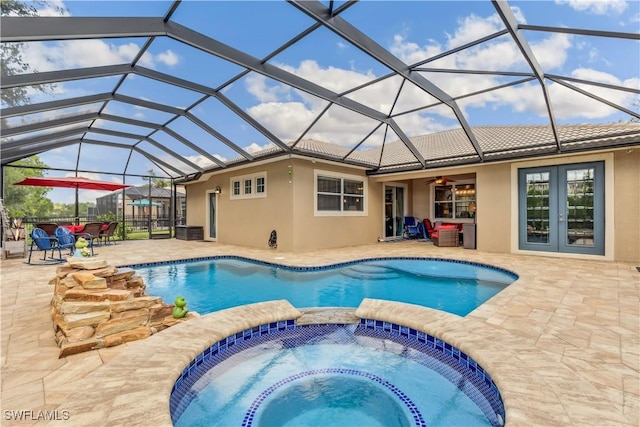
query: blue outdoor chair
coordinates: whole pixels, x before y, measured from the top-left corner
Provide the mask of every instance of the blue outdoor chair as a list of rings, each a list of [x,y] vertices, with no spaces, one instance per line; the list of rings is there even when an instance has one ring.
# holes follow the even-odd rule
[[[42,261],[46,263],[58,262],[62,262],[61,248],[58,244],[58,238],[49,236],[43,229],[35,228],[31,232],[31,242],[27,264],[31,264],[31,259],[34,249],[44,253]],[[59,253],[59,259],[54,258],[54,253],[57,249]],[[51,250],[51,255],[47,261],[47,252]]]
[[[421,238],[423,233],[421,231],[418,224],[419,224],[415,217],[410,217],[406,216],[408,217],[404,217],[404,236],[408,238]]]
[[[76,241],[74,236],[72,232],[68,228],[64,227],[57,227],[54,234],[58,241],[58,245],[60,249],[69,249],[71,257],[73,256],[75,249],[75,245]]]

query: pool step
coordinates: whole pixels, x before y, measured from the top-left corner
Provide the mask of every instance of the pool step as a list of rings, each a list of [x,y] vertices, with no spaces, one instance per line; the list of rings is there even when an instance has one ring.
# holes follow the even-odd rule
[[[391,280],[396,279],[401,276],[398,273],[383,266],[367,265],[357,265],[342,269],[341,273],[346,276],[357,279],[372,280]]]
[[[317,308],[302,308],[298,310],[303,314],[300,318],[296,319],[296,325],[323,324],[359,324],[359,318],[355,316],[355,308],[329,307],[319,307]]]

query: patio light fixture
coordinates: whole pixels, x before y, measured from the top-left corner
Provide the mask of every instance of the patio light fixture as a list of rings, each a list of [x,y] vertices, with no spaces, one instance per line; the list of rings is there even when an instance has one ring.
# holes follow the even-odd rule
[[[221,188],[220,186],[216,186],[214,190],[214,194],[221,194],[222,192]]]

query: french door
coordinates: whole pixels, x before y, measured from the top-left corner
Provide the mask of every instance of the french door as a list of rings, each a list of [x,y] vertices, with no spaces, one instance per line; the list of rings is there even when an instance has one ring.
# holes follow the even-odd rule
[[[519,248],[525,250],[604,255],[604,162],[599,162],[586,163],[519,169]]]

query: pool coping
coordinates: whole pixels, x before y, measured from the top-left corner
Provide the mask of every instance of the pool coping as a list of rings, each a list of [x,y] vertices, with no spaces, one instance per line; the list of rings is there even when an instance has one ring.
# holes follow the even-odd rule
[[[291,265],[262,260],[236,255],[212,255],[214,256],[198,257],[167,261],[158,261],[145,263],[129,264],[118,266],[124,268],[145,268],[158,266],[227,259],[244,261],[259,265],[285,269],[291,271],[319,271],[335,269],[342,267],[360,264],[366,262],[403,260],[434,261],[445,263],[462,264],[479,267],[495,271],[512,276],[512,283],[518,279],[519,275],[513,271],[492,265],[472,261],[437,257],[411,256],[394,256],[361,258],[353,260],[320,265],[312,266],[301,266]],[[467,279],[470,277],[447,276],[447,278],[460,278]]]
[[[191,319],[136,343],[127,350],[83,379],[76,392],[72,393],[61,406],[70,412],[93,420],[100,419],[110,426],[139,424],[142,420],[150,426],[172,426],[169,404],[171,390],[186,366],[208,347],[222,339],[246,329],[273,322],[299,318],[303,314],[286,300],[276,300],[231,308]],[[365,299],[356,310],[356,317],[385,321],[409,327],[441,339],[467,353],[491,375],[502,396],[506,413],[506,425],[526,423],[530,401],[549,394],[549,385],[523,364],[518,363],[519,355],[502,346],[496,354],[496,343],[492,346],[480,338],[487,326],[478,321],[416,305],[381,300]],[[510,337],[508,343],[521,351],[524,344],[516,337]],[[519,384],[513,384],[501,378],[515,374],[522,379]],[[561,403],[550,396],[548,405],[561,407]],[[540,354],[542,361],[547,356]]]
[[[436,248],[409,242],[394,244],[392,250],[383,243],[299,254],[224,245],[167,240],[155,242],[155,251],[145,250],[147,242],[128,242],[101,250],[100,256],[115,260],[115,265],[132,264],[132,261],[169,260],[184,253],[186,259],[195,251],[212,255],[241,254],[254,258],[299,265],[321,265],[379,255],[382,250],[392,256],[423,254],[438,259],[469,259],[509,268],[520,276],[518,280],[461,320],[452,320],[451,327],[461,322],[461,329],[473,323],[472,330],[453,332],[467,346],[457,342],[459,348],[492,346],[493,351],[486,354],[490,361],[483,360],[478,351],[469,351],[491,374],[502,368],[511,375],[495,375],[503,396],[507,401],[508,425],[612,425],[637,426],[638,414],[638,273],[634,263],[574,260],[472,251],[455,248]],[[29,408],[66,411],[68,407],[87,408],[83,403],[74,404],[72,396],[81,403],[86,395],[76,390],[101,389],[104,384],[91,380],[98,366],[111,364],[117,355],[132,355],[140,341],[58,360],[51,358],[59,352],[49,330],[48,308],[51,292],[47,284],[32,275],[33,267],[23,265],[22,260],[3,261],[3,307],[12,322],[3,322],[4,357],[3,408]],[[159,390],[136,387],[129,389],[112,385],[97,404],[87,409],[87,414],[77,411],[71,413],[74,425],[130,425],[110,420],[124,417],[106,417],[110,412],[124,410],[133,413],[128,420],[137,424],[147,415],[134,400],[156,398]],[[27,425],[68,425],[68,421],[58,422],[40,420]],[[48,278],[56,267],[40,267]],[[510,397],[526,396],[509,405]],[[129,369],[129,374],[136,376],[144,371]],[[411,311],[397,323],[406,324]],[[518,365],[522,370],[510,369],[510,364]],[[530,392],[534,385],[540,393]],[[427,315],[423,322],[432,322]],[[446,342],[457,343],[452,337]]]

